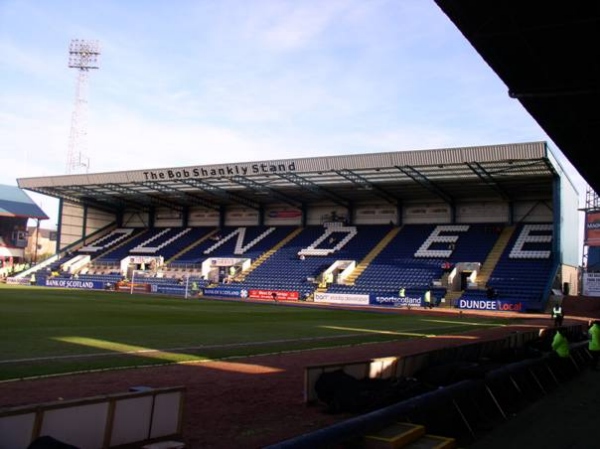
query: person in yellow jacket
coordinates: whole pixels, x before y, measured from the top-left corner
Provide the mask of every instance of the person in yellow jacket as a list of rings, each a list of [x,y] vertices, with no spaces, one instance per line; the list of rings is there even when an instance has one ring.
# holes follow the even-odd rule
[[[600,321],[596,320],[592,320],[589,327],[588,332],[589,338],[588,349],[591,355],[592,359],[591,363],[592,369],[597,370],[599,369],[600,353]]]
[[[425,308],[429,308],[429,309],[433,308],[432,298],[431,296],[431,292],[432,291],[428,290],[424,293],[423,299],[424,305]]]
[[[570,355],[570,349],[568,340],[563,334],[560,330],[557,330],[553,338],[551,345],[552,350],[561,358],[568,358]]]
[[[559,327],[563,325],[562,324],[564,319],[564,314],[561,303],[556,303],[558,304],[555,304],[552,310],[551,316],[555,327]]]

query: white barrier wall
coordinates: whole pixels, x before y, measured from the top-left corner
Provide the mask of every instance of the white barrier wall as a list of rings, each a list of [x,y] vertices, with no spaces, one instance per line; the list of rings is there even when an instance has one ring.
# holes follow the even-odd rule
[[[350,210],[332,202],[324,201],[308,208],[306,220],[307,225],[320,225],[326,222],[339,221],[357,225],[398,224],[398,212],[402,214],[402,224],[450,224],[452,220],[452,207],[444,202],[405,202],[401,209],[390,203],[356,203],[350,217]],[[508,202],[490,199],[476,202],[460,202],[455,205],[455,223],[508,223],[511,218],[511,210]],[[552,222],[553,218],[552,204],[548,202],[530,201],[513,202],[512,219],[516,222]],[[302,225],[302,210],[284,204],[271,204],[264,212],[264,224],[268,226]],[[224,226],[259,226],[259,212],[251,208],[240,206],[232,206],[224,210]],[[69,241],[73,241],[81,237],[81,221],[84,213],[76,204],[63,208],[63,234],[67,236]],[[219,226],[220,218],[219,210],[194,206],[188,212],[187,225],[191,227],[204,227]],[[184,219],[180,212],[158,207],[156,212],[154,226],[159,227],[178,227],[183,225]],[[149,223],[149,214],[136,211],[125,211],[123,227],[146,227]],[[95,229],[108,223],[110,216],[95,218]]]
[[[219,211],[214,209],[210,209],[198,206],[194,206],[190,208],[188,218],[188,226],[195,227],[215,227],[219,225]]]
[[[72,400],[37,404],[0,410],[0,449],[25,449],[40,436],[50,436],[62,442],[84,449],[103,449],[125,444],[139,443],[162,437],[175,437],[181,435],[183,422],[183,404],[185,387],[178,386],[123,393]]]

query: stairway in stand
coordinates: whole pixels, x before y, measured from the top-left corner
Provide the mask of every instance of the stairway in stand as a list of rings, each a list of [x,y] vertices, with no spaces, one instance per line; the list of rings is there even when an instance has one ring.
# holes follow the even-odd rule
[[[163,263],[168,266],[169,263],[176,261],[179,257],[188,252],[194,248],[198,246],[217,233],[220,229],[214,229],[204,236],[189,245],[178,252],[166,261]]]
[[[503,230],[483,264],[477,278],[477,284],[480,289],[484,289],[489,279],[489,278],[500,258],[515,230],[515,226],[506,226]]]
[[[148,233],[148,229],[144,229],[139,233],[130,236],[124,240],[113,246],[105,250],[105,251],[98,255],[93,257],[92,262],[92,264],[95,260],[99,260],[101,259],[108,254],[117,249],[127,244],[133,240],[144,234]]]
[[[356,280],[364,271],[369,265],[380,253],[396,236],[400,232],[401,228],[399,227],[394,227],[357,265],[351,274],[345,279],[345,284],[350,285],[354,285]]]
[[[282,247],[294,238],[303,231],[303,228],[297,228],[288,235],[273,247],[259,256],[250,266],[248,269],[240,273],[234,277],[233,282],[243,282],[246,278],[246,276],[258,267],[275,253]]]
[[[454,305],[457,299],[461,297],[463,293],[463,291],[459,290],[457,291],[447,291],[445,296],[444,298],[444,302],[440,303],[440,307],[446,308],[450,308],[454,307]]]
[[[493,247],[489,253],[486,259],[481,266],[481,268],[477,278],[477,287],[484,290],[489,278],[511,238],[515,228],[514,226],[509,226],[504,228]],[[442,307],[449,308],[453,307],[457,299],[461,297],[464,292],[462,289],[457,291],[447,291],[444,301],[440,306]],[[442,279],[442,283],[445,284],[444,279]]]

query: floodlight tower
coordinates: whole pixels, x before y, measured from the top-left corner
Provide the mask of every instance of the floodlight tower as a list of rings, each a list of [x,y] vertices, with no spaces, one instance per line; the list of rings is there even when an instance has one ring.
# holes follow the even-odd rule
[[[78,70],[75,103],[72,118],[66,166],[66,173],[69,174],[79,167],[89,170],[89,157],[85,156],[87,141],[87,90],[90,70],[99,68],[98,61],[100,54],[100,47],[98,41],[75,39],[71,41],[69,48],[69,68],[74,68]]]

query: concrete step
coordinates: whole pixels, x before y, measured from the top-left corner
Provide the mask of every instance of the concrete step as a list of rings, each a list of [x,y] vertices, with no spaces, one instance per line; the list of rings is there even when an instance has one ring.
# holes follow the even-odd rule
[[[425,426],[421,425],[402,422],[398,422],[365,436],[363,440],[363,449],[457,449],[457,442],[455,438],[427,434]]]
[[[374,433],[364,436],[364,449],[400,449],[406,447],[406,445],[415,441],[425,435],[425,427],[421,425],[399,422],[384,428]]]
[[[457,449],[457,443],[454,438],[439,436],[435,435],[425,434],[417,440],[403,447],[403,449]]]
[[[161,441],[142,446],[142,449],[183,449],[185,446],[185,444],[181,442],[175,441]]]

